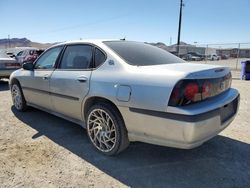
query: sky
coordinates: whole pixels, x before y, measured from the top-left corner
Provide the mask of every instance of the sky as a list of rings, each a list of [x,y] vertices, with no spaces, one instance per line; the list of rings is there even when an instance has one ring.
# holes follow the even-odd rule
[[[118,39],[126,37],[127,40],[133,40],[147,42],[163,42],[168,45],[176,43],[177,39],[180,0],[79,0],[42,0],[38,1],[32,0],[0,0],[0,38],[8,38],[8,34],[12,38],[21,38],[25,37],[36,42],[56,42],[79,39]],[[184,0],[181,40],[191,44],[223,43],[244,42],[250,42],[250,18],[249,14],[250,8],[250,0]]]

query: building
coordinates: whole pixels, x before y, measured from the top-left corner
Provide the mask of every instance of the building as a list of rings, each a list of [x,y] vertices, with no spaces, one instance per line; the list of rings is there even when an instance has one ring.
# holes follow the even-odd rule
[[[240,49],[236,48],[227,48],[225,49],[217,49],[216,52],[219,56],[226,56],[235,58],[239,57],[240,58],[250,58],[250,48],[244,48]]]
[[[216,54],[216,49],[214,48],[204,47],[200,47],[193,45],[182,43],[179,48],[179,54],[180,56],[185,55],[191,52],[200,53],[198,54],[207,55]],[[177,45],[171,45],[173,46],[168,46],[168,49],[167,50],[172,53],[176,53],[177,51]]]

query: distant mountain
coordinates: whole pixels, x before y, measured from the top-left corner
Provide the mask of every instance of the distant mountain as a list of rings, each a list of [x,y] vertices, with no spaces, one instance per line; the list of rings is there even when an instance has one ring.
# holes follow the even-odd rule
[[[42,43],[34,42],[26,38],[14,38],[8,39],[4,38],[6,39],[0,39],[0,50],[1,48],[4,49],[9,48],[10,45],[10,48],[19,47],[30,47],[43,48],[47,48],[57,43]],[[177,45],[175,44],[168,46],[165,44],[161,42],[156,42],[158,43],[146,43],[151,45],[156,46],[163,49],[167,51],[175,51],[175,49]],[[180,42],[181,45],[191,46],[193,46],[184,42]]]
[[[156,42],[158,43],[148,43],[146,44],[151,44],[152,45],[163,49],[168,51],[168,46],[161,42]]]
[[[6,39],[0,39],[0,48],[6,48],[23,47],[30,47],[43,48],[47,48],[51,46],[56,43],[43,43],[33,42],[26,38],[14,38],[8,39],[4,38]]]
[[[148,44],[152,44],[150,45],[156,46],[163,49],[167,51],[173,52],[176,51],[177,44],[175,44],[168,46],[165,44],[161,42],[156,42],[158,43],[146,43]],[[181,41],[180,44],[182,46],[186,46],[186,47],[190,46],[190,47],[194,45],[192,45]]]

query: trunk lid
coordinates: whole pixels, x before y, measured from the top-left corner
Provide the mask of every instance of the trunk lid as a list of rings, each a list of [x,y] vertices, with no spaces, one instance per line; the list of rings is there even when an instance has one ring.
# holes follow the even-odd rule
[[[157,65],[151,66],[144,66],[140,67],[141,70],[146,72],[150,70],[156,73],[163,74],[168,74],[172,75],[172,74],[185,76],[182,78],[193,79],[216,78],[222,77],[224,76],[230,72],[230,69],[226,67],[205,64],[187,63],[178,63],[174,64]]]

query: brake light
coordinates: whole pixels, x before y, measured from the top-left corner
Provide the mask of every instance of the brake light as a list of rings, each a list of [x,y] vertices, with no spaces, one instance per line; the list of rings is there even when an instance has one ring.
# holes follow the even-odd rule
[[[198,102],[214,96],[219,94],[227,90],[231,86],[231,82],[232,76],[231,78],[231,73],[230,73],[225,76],[220,78],[208,79],[201,79],[193,80],[195,79],[186,80],[182,80],[177,83],[174,88],[171,94],[168,105],[171,106],[183,106]]]
[[[188,101],[189,100],[194,101],[195,99],[196,93],[197,95],[199,91],[199,87],[197,83],[193,82],[194,83],[190,82],[192,83],[188,83],[185,88],[184,91],[184,95]]]
[[[19,63],[5,63],[4,66],[5,64],[5,68],[20,68],[21,67]]]

